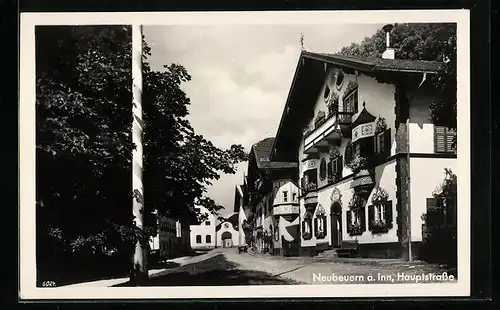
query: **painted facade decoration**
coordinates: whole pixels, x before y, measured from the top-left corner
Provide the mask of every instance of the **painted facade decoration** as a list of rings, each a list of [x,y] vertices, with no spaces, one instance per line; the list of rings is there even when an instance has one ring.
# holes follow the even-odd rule
[[[321,251],[342,247],[342,242],[357,241],[359,255],[365,257],[398,257],[407,258],[409,239],[412,245],[412,255],[417,256],[419,244],[422,240],[422,224],[421,215],[426,212],[426,198],[432,197],[432,189],[443,177],[445,167],[454,169],[456,152],[441,141],[448,139],[447,131],[430,122],[429,105],[438,97],[438,91],[424,77],[437,73],[443,64],[435,62],[405,61],[406,70],[399,71],[394,69],[404,64],[396,59],[387,59],[382,62],[373,62],[321,54],[316,54],[303,51],[299,61],[303,64],[297,68],[294,79],[277,134],[271,147],[270,162],[297,162],[297,175],[289,175],[288,179],[298,184],[297,208],[291,206],[285,211],[277,207],[273,222],[279,228],[273,230],[275,248],[279,246],[277,240],[292,239],[281,232],[282,223],[293,223],[299,227],[299,255],[315,255]],[[281,212],[289,212],[294,216],[287,219],[281,218]],[[271,189],[269,193],[276,197],[280,195]],[[307,84],[308,91],[299,91]],[[425,165],[426,169],[419,169],[417,165]]]

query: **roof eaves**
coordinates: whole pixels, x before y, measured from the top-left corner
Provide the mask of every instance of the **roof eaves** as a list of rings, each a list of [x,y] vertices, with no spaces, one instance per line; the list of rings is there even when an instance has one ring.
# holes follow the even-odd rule
[[[375,66],[373,63],[358,60],[351,60],[340,58],[330,55],[319,54],[307,52],[304,52],[304,56],[311,59],[322,61],[337,65],[344,66],[357,70],[368,72],[372,72]]]
[[[300,65],[302,61],[303,57],[306,52],[302,51],[297,62],[297,64],[290,88],[287,97],[285,105],[280,121],[277,132],[274,139],[270,155],[270,160],[272,160],[274,156],[274,152],[279,135],[280,132],[289,107],[294,87],[299,74],[298,73],[300,70]]]
[[[389,68],[383,67],[375,66],[374,71],[381,71],[388,72],[386,71],[394,72],[413,73],[423,73],[436,74],[439,72],[436,70],[430,70],[404,69]]]

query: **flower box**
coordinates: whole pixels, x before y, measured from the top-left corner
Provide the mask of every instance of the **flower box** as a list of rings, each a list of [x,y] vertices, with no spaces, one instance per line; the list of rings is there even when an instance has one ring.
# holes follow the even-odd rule
[[[360,224],[358,223],[354,224],[349,224],[348,229],[349,235],[353,236],[362,235],[363,232]]]
[[[387,233],[389,230],[389,228],[386,222],[382,221],[372,221],[370,227],[371,225],[371,230],[373,234]]]

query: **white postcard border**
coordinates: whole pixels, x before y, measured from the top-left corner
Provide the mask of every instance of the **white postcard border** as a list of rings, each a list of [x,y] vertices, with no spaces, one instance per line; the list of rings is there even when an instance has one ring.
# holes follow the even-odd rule
[[[469,10],[413,10],[411,11],[391,11],[308,11],[256,12],[197,12],[183,13],[179,12],[145,13],[22,13],[20,20],[20,70],[19,139],[20,192],[19,216],[20,238],[19,255],[20,299],[112,299],[215,298],[286,298],[309,297],[403,297],[468,296],[470,292],[470,119],[470,93]],[[457,98],[459,102],[457,115],[458,129],[457,163],[458,189],[458,283],[418,284],[273,285],[261,285],[182,287],[75,288],[71,287],[43,288],[36,288],[35,231],[35,203],[36,199],[35,154],[36,131],[35,126],[35,25],[139,24],[151,25],[280,24],[330,24],[353,23],[420,22],[457,22]]]

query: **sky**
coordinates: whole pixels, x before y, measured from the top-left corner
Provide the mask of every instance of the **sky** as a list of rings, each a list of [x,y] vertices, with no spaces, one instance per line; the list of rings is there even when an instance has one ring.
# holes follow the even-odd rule
[[[322,53],[334,53],[353,42],[360,42],[363,38],[373,35],[383,24],[331,24],[323,25],[190,25],[144,26],[143,32],[152,54],[148,60],[154,70],[162,70],[164,64],[177,63],[183,65],[191,76],[193,80],[183,84],[182,88],[191,100],[189,120],[195,131],[214,143],[217,147],[226,148],[233,144],[242,144],[248,152],[253,144],[265,138],[275,136],[301,51],[300,38],[302,33],[304,37],[304,47],[307,51]],[[225,216],[233,211],[235,185],[242,183],[247,163],[239,163],[237,173],[233,175],[224,175],[209,188],[207,195],[226,208],[220,213]]]

